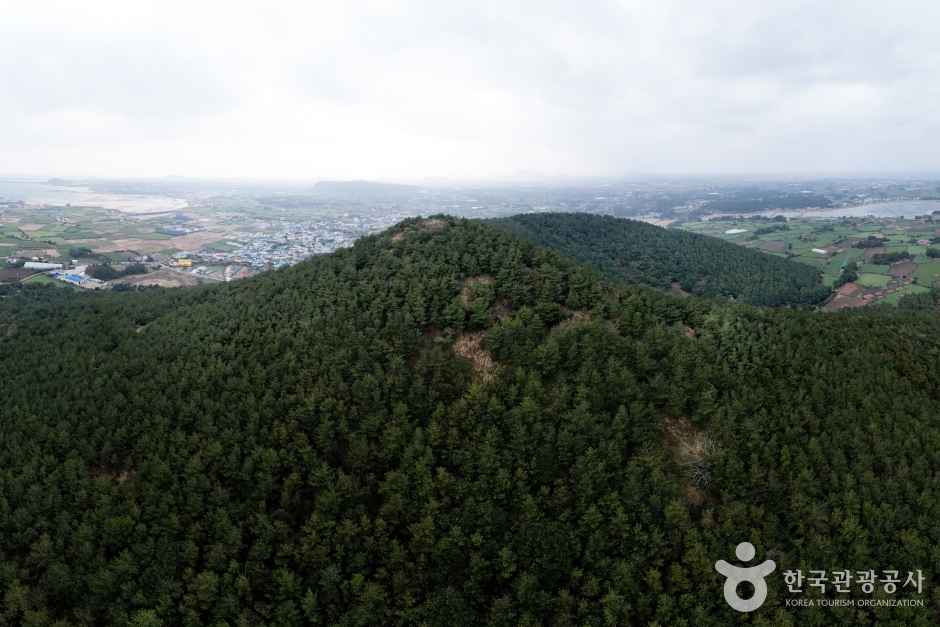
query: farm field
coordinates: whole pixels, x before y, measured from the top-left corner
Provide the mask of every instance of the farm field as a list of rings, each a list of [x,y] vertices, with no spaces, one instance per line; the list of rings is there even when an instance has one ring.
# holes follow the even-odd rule
[[[867,287],[886,287],[890,281],[891,277],[881,274],[874,274],[866,273],[859,276],[856,282],[861,285]]]
[[[56,280],[47,274],[39,273],[40,274],[35,274],[24,280],[23,283],[47,285],[51,285],[65,289],[77,289],[64,282]]]
[[[191,273],[175,271],[176,257],[181,254],[198,259],[201,251],[207,254],[238,249],[231,241],[243,225],[204,207],[192,207],[160,213],[132,214],[102,207],[0,205],[0,284],[25,281],[34,284],[69,285],[46,274],[24,268],[25,263],[31,261],[59,264],[66,268],[82,268],[102,264],[114,264],[119,269],[146,257],[147,274],[129,276],[112,281],[110,285],[179,287],[251,275],[239,264],[226,275],[229,263],[224,260],[201,267],[198,262]]]
[[[904,295],[918,293],[940,285],[940,216],[929,215],[916,218],[775,218],[757,217],[715,220],[681,224],[676,227],[716,237],[770,254],[788,258],[811,266],[820,270],[822,283],[833,288],[833,295],[824,308],[829,310],[863,306],[874,303],[896,304]]]
[[[7,282],[14,282],[23,280],[37,273],[36,271],[23,268],[18,268],[0,267],[0,283]]]
[[[76,249],[85,249],[116,260],[136,254],[173,253],[193,250],[218,242],[222,244],[231,228],[225,229],[220,228],[219,220],[209,213],[193,208],[156,213],[137,214],[97,207],[71,206],[26,206],[3,208],[0,212],[0,256],[41,257],[44,261],[68,263]]]
[[[250,195],[224,195],[218,196],[193,196],[185,207],[170,201],[166,206],[140,211],[109,207],[62,204],[32,204],[24,201],[0,199],[0,268],[22,265],[29,261],[61,264],[67,268],[104,264],[127,264],[139,261],[173,269],[180,258],[191,259],[193,271],[202,279],[223,281],[249,276],[264,269],[291,265],[312,255],[326,253],[348,245],[360,236],[388,226],[410,215],[410,211],[397,207],[371,207],[355,214],[330,206],[331,201],[302,195],[286,206],[281,206],[282,198],[276,195],[263,204]],[[177,283],[174,277],[161,282]]]

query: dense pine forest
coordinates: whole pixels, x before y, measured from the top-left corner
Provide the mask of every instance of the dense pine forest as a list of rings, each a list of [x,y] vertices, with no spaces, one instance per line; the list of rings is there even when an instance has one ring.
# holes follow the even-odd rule
[[[675,284],[687,292],[708,297],[728,297],[751,304],[764,306],[813,305],[822,302],[831,291],[822,285],[819,272],[812,267],[746,248],[711,237],[676,229],[666,229],[646,223],[607,216],[571,213],[539,213],[494,220],[494,224],[534,243],[555,249],[572,258],[594,266],[608,278],[666,289]]]
[[[667,287],[674,278],[690,292],[769,304],[812,302],[817,285],[811,270],[706,238],[602,218],[531,216],[502,225],[597,266],[597,270],[486,223],[445,218],[410,220],[341,251],[243,281],[188,289],[89,294],[38,286],[1,288],[0,310],[0,625],[639,625],[674,626],[875,624],[925,626],[940,623],[940,317],[930,307],[880,308],[831,314],[675,296],[620,280]],[[923,594],[899,590],[894,596],[926,599],[923,608],[787,607],[782,570],[923,570]],[[746,540],[778,565],[766,604],[753,614],[739,614],[726,605],[715,560],[734,560],[735,545]],[[628,266],[617,261],[621,246],[648,253]]]

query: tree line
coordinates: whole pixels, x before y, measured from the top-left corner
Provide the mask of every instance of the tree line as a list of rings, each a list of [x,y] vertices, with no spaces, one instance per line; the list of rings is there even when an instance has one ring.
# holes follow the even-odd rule
[[[521,215],[492,221],[495,225],[536,244],[549,247],[598,269],[609,279],[667,289],[674,285],[689,293],[707,297],[731,298],[754,305],[771,306],[809,306],[822,302],[831,291],[821,284],[821,274],[810,266],[745,248],[720,239],[676,229],[666,229],[641,222],[597,215],[546,213]],[[778,225],[766,228],[786,228]]]

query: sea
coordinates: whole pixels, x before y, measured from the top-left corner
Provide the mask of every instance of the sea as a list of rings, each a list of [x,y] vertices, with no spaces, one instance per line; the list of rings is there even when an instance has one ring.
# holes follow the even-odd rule
[[[136,214],[159,213],[182,209],[188,206],[188,202],[184,199],[156,195],[136,194],[124,194],[95,191],[87,186],[57,185],[49,182],[45,179],[24,177],[18,178],[0,178],[0,201],[22,201],[30,204],[62,206],[66,205],[98,207]]]
[[[881,218],[910,218],[920,215],[926,215],[936,211],[940,211],[940,201],[926,200],[911,200],[907,201],[897,201],[879,202],[850,207],[844,207],[824,209],[773,210],[760,213],[764,215],[783,215],[789,217],[822,218],[857,217],[875,216]]]

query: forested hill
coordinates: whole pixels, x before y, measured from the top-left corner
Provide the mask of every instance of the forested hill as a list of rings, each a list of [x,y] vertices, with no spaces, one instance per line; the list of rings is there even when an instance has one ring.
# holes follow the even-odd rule
[[[607,277],[664,289],[677,282],[686,292],[711,297],[731,297],[750,304],[770,306],[816,304],[825,299],[831,291],[822,285],[819,272],[809,266],[752,250],[714,238],[685,231],[667,229],[641,222],[591,214],[569,213],[539,213],[494,220],[494,224],[539,245],[547,246],[601,270]]]
[[[200,288],[99,294],[40,287],[2,288],[0,304],[0,625],[614,625],[725,626],[743,619],[724,602],[715,560],[734,560],[735,545],[747,539],[777,565],[764,606],[744,618],[755,625],[937,624],[940,568],[940,319],[932,312],[891,309],[825,315],[671,296],[651,289],[604,284],[591,270],[481,222],[438,218],[409,221],[343,251],[240,282]],[[924,572],[923,593],[904,588],[874,596],[925,599],[927,607],[789,607],[782,572],[795,569]]]

